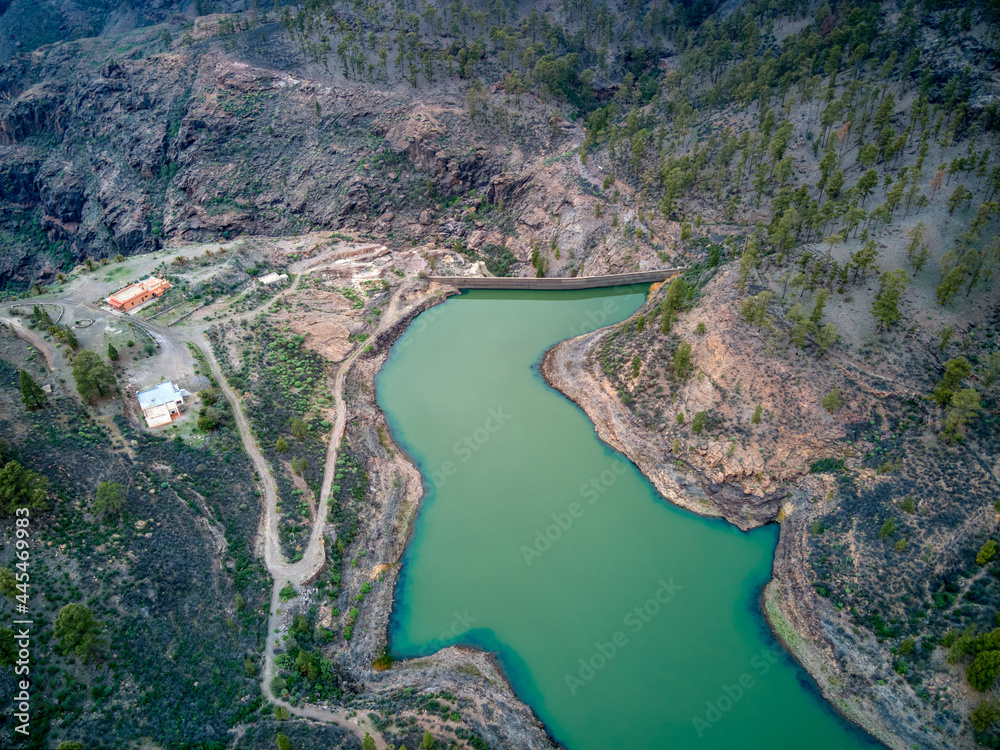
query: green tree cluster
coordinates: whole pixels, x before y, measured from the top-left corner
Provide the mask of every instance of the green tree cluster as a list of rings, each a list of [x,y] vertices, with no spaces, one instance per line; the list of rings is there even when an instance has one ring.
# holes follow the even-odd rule
[[[661,317],[661,324],[660,333],[665,334],[670,332],[676,313],[685,309],[693,291],[683,278],[677,278],[668,285],[664,298],[657,309]]]
[[[59,642],[59,649],[64,653],[73,653],[87,663],[90,659],[101,655],[105,646],[100,637],[102,627],[94,617],[93,612],[86,606],[79,604],[71,603],[62,607],[55,621],[54,632],[55,636]]]
[[[981,733],[986,731],[1000,719],[1000,704],[995,698],[987,697],[982,700],[970,714],[970,721],[975,731]]]
[[[78,392],[85,401],[93,401],[108,395],[114,387],[116,380],[113,370],[94,352],[86,350],[78,354],[72,368],[72,372]]]
[[[125,501],[125,489],[123,485],[114,482],[106,481],[102,481],[99,485],[93,507],[94,513],[101,516],[108,516],[117,515],[120,511]]]
[[[18,508],[28,508],[34,510],[44,509],[48,491],[48,482],[45,477],[23,466],[17,460],[9,460],[0,471],[0,517],[13,516]]]
[[[980,692],[985,692],[991,688],[1000,672],[1000,650],[994,650],[980,652],[966,669],[966,676],[969,683],[974,689]]]

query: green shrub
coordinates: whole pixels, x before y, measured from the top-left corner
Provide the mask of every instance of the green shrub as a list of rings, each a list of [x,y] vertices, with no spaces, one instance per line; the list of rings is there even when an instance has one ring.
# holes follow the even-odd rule
[[[673,373],[675,378],[680,381],[684,381],[690,376],[692,369],[691,358],[692,360],[692,348],[690,342],[681,342],[675,351],[673,361]]]
[[[692,432],[696,435],[700,435],[706,425],[708,418],[707,412],[703,411],[696,413],[691,424]]]
[[[827,396],[822,399],[821,404],[822,406],[828,413],[833,414],[843,406],[843,401],[839,389],[834,388]]]
[[[912,514],[916,511],[916,501],[912,495],[908,495],[900,501],[899,505],[900,509],[907,513]]]
[[[983,733],[1000,719],[1000,703],[995,699],[990,697],[982,700],[970,715],[970,720],[976,732]]]
[[[283,587],[279,593],[279,598],[284,602],[296,597],[297,593],[295,587],[289,582]]]
[[[1000,651],[985,651],[978,655],[969,666],[965,672],[970,685],[979,692],[985,692],[991,688],[1000,672]]]
[[[997,542],[989,538],[982,546],[976,556],[976,564],[982,566],[989,562],[995,555],[997,550]]]
[[[394,662],[393,658],[388,653],[387,649],[383,648],[381,653],[373,662],[373,668],[377,671],[385,671],[391,668],[391,667]]]
[[[956,639],[950,648],[946,660],[948,664],[956,664],[964,659],[971,649],[974,639],[972,634],[965,632]]]
[[[103,480],[99,485],[93,507],[94,513],[103,516],[117,515],[125,501],[125,488],[120,484]]]
[[[879,538],[883,541],[887,540],[897,532],[897,525],[894,518],[890,517],[883,524],[879,532]]]
[[[822,459],[813,463],[810,468],[810,473],[830,473],[838,471],[844,468],[844,463],[843,459],[831,458]]]
[[[100,655],[105,644],[100,640],[99,635],[102,627],[95,619],[91,610],[86,606],[74,603],[64,606],[60,611],[55,623],[54,632],[56,637],[59,641],[59,648],[64,653],[72,652],[86,662],[92,657]]]

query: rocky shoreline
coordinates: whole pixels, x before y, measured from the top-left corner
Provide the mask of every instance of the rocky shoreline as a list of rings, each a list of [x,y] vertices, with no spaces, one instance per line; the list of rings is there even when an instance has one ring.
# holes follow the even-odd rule
[[[600,439],[628,457],[667,500],[701,515],[723,518],[745,531],[776,521],[782,523],[772,576],[760,599],[771,632],[817,683],[818,690],[836,711],[894,750],[915,746],[942,748],[951,746],[923,732],[920,702],[901,699],[897,687],[884,684],[885,665],[870,635],[856,632],[848,617],[817,596],[804,572],[807,561],[808,507],[797,507],[796,496],[806,492],[774,493],[762,497],[744,492],[737,484],[713,484],[704,473],[674,458],[659,436],[641,425],[597,371],[596,349],[611,329],[601,329],[559,343],[544,354],[540,369],[547,382],[579,406],[593,423]],[[353,638],[342,657],[342,663],[372,697],[405,689],[450,691],[465,708],[462,715],[493,747],[553,748],[558,746],[534,712],[517,697],[495,656],[469,647],[450,647],[430,655],[398,662],[387,672],[374,671],[372,662],[387,644],[390,617],[402,558],[423,494],[422,479],[414,464],[394,442],[386,450],[382,436],[389,434],[388,423],[375,401],[374,380],[395,342],[416,316],[452,295],[432,287],[426,289],[395,325],[372,342],[372,351],[356,364],[351,412],[355,422],[353,439],[361,439],[373,454],[373,486],[380,487],[371,517],[361,519],[374,543],[366,549],[385,585],[375,587],[364,603]],[[375,576],[368,570],[345,573],[348,591]],[[395,475],[406,479],[392,491]]]
[[[363,532],[358,534],[369,565],[343,567],[343,590],[354,592],[364,583],[381,579],[362,602],[353,637],[338,655],[339,665],[362,685],[364,699],[384,697],[409,688],[416,694],[445,691],[456,697],[464,722],[493,747],[544,750],[559,747],[534,712],[515,693],[494,654],[455,645],[429,655],[395,662],[389,670],[377,671],[372,665],[388,644],[390,620],[403,552],[408,544],[423,495],[422,477],[410,458],[392,440],[388,425],[375,400],[374,379],[389,356],[391,347],[415,317],[457,292],[432,285],[416,294],[398,321],[371,343],[372,350],[356,362],[349,378],[351,424],[346,435],[351,442],[363,444],[370,457],[369,474],[375,504],[359,519]],[[299,611],[289,606],[282,617],[289,622]],[[421,718],[421,727],[426,723],[426,715]]]
[[[579,406],[590,418],[600,439],[628,457],[668,501],[704,516],[721,517],[745,531],[779,520],[781,527],[771,578],[762,595],[762,608],[771,631],[815,681],[822,695],[836,711],[893,750],[917,746],[940,748],[951,747],[921,729],[928,717],[921,715],[919,700],[903,700],[898,690],[879,678],[884,666],[871,635],[858,633],[846,615],[837,611],[815,593],[806,575],[809,560],[804,537],[808,534],[808,510],[797,508],[794,492],[760,497],[747,494],[734,485],[715,485],[700,472],[675,459],[661,437],[640,424],[621,401],[608,381],[597,374],[596,350],[611,329],[603,329],[560,342],[545,353],[540,369],[547,382]]]

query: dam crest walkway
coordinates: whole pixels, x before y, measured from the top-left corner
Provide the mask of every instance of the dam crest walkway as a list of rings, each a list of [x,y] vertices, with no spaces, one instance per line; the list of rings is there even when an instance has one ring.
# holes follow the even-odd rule
[[[463,289],[526,290],[576,290],[661,282],[678,275],[684,271],[684,267],[648,271],[590,276],[549,278],[521,277],[439,276],[429,276],[427,280]]]

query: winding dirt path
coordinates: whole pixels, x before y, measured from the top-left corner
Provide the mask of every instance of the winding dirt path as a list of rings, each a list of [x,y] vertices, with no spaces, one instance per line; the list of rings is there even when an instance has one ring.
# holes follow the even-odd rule
[[[343,397],[344,384],[351,366],[364,351],[365,345],[360,343],[337,367],[334,377],[333,397],[335,404],[335,419],[328,445],[319,502],[306,550],[299,561],[291,563],[281,553],[278,527],[277,488],[270,466],[261,451],[237,396],[227,381],[203,331],[196,331],[190,338],[202,348],[213,375],[232,409],[239,434],[259,476],[265,500],[263,527],[265,564],[274,581],[271,598],[261,682],[262,694],[272,703],[286,708],[293,715],[334,723],[362,737],[366,731],[372,735],[379,750],[386,748],[384,740],[367,719],[342,709],[325,709],[313,706],[293,706],[272,693],[271,683],[275,675],[275,648],[277,641],[275,622],[282,605],[279,592],[289,582],[296,586],[308,583],[319,574],[325,563],[324,534],[338,451],[346,426],[347,409]],[[397,288],[386,309],[372,338],[393,326],[404,313],[398,300],[415,282],[407,282]],[[292,287],[280,293],[256,310],[264,309],[277,298],[295,290],[307,270],[298,276]]]
[[[280,591],[289,582],[296,586],[307,584],[320,573],[325,563],[324,535],[338,451],[346,426],[347,409],[343,397],[344,385],[351,366],[364,351],[366,345],[360,342],[351,353],[337,365],[332,393],[335,405],[335,419],[328,445],[319,502],[307,547],[301,559],[294,563],[287,561],[281,553],[278,522],[276,481],[254,435],[239,398],[228,382],[216,358],[206,334],[206,324],[179,329],[166,327],[141,319],[132,319],[133,324],[143,329],[159,343],[163,352],[171,359],[186,355],[185,341],[199,346],[214,377],[231,408],[240,438],[258,474],[264,498],[263,534],[264,562],[273,581],[261,682],[262,693],[267,700],[299,717],[336,724],[362,739],[367,732],[373,737],[377,750],[386,750],[385,740],[366,717],[342,708],[323,708],[316,706],[294,706],[273,694],[271,683],[275,675],[276,620],[281,609]],[[276,301],[297,291],[303,278],[313,271],[324,270],[330,266],[324,262],[349,257],[354,261],[385,253],[380,246],[369,251],[347,253],[332,251],[296,264],[296,278],[292,285],[278,292],[260,305],[230,319],[237,320],[248,319],[264,311]],[[397,323],[406,311],[398,300],[420,282],[408,281],[397,287],[381,317],[372,339]],[[43,352],[51,368],[54,364],[53,352],[38,335],[15,323],[15,333]],[[84,308],[91,308],[86,304],[60,299],[38,299],[31,302],[69,303]]]

